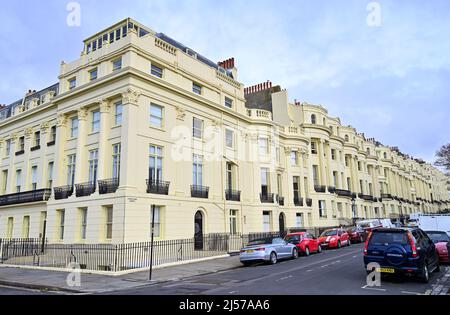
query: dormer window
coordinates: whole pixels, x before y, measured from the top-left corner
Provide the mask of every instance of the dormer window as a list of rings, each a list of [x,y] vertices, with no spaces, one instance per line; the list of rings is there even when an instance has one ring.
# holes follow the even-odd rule
[[[163,76],[163,69],[157,66],[152,64],[151,67],[151,73],[154,77],[155,76],[159,78],[162,78]]]
[[[98,76],[98,69],[96,68],[92,70],[89,73],[90,82],[91,81],[96,80]]]
[[[120,59],[117,59],[112,62],[113,64],[113,71],[116,71],[121,69],[122,67],[122,58],[118,58]]]
[[[196,94],[201,95],[202,93],[202,88],[199,84],[195,83],[193,83],[193,92]]]

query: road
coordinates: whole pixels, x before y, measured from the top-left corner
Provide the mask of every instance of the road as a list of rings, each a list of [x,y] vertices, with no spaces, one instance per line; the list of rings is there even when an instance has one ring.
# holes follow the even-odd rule
[[[381,287],[371,288],[366,286],[366,275],[363,265],[362,258],[363,246],[359,244],[337,250],[328,250],[320,254],[315,254],[308,257],[301,257],[296,260],[284,261],[272,266],[260,264],[247,268],[243,267],[229,271],[189,278],[181,281],[174,281],[150,285],[128,290],[104,293],[110,295],[227,295],[231,296],[248,295],[383,295],[409,295],[426,294],[444,273],[446,268],[441,268],[441,274],[434,273],[429,284],[424,284],[413,280],[403,278],[395,279],[383,279]],[[0,295],[38,295],[61,294],[60,293],[45,292],[0,286]]]
[[[195,277],[181,281],[158,284],[125,291],[120,291],[107,294],[140,295],[269,295],[346,295],[412,295],[425,294],[431,287],[432,283],[439,278],[440,274],[433,274],[429,284],[424,284],[408,279],[383,279],[381,287],[369,288],[366,284],[366,274],[363,266],[362,257],[363,245],[354,245],[340,250],[328,250],[321,254],[316,254],[309,257],[301,257],[297,260],[285,261],[273,266],[265,265],[258,265],[246,268],[242,267],[234,270],[208,275]]]

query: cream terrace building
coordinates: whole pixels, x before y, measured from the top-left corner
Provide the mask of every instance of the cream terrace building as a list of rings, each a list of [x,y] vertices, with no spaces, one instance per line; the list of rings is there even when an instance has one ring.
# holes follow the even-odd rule
[[[324,227],[350,224],[356,218],[396,218],[415,212],[437,212],[448,208],[447,177],[430,165],[402,154],[398,149],[387,147],[342,124],[339,118],[331,117],[324,107],[305,103],[290,102],[288,92],[269,82],[246,88],[239,81],[234,59],[215,63],[167,36],[153,31],[131,19],[127,19],[85,40],[81,57],[74,62],[61,64],[59,83],[42,91],[29,91],[24,98],[0,109],[0,238],[38,238],[44,235],[53,243],[124,243],[150,240],[151,210],[154,205],[156,233],[159,239],[176,239],[211,233],[243,233],[276,231],[296,227]]]

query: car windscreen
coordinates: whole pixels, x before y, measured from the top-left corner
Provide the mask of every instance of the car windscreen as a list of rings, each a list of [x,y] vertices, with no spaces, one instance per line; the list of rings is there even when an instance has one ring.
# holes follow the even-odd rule
[[[285,237],[285,241],[289,243],[290,242],[297,242],[301,241],[301,236],[299,235],[289,235]]]
[[[326,232],[322,233],[321,237],[330,236],[335,236],[337,235],[337,231],[335,230],[331,230],[327,231],[324,231]]]
[[[431,240],[435,243],[446,242],[450,242],[450,237],[444,232],[427,232],[427,234]]]
[[[272,239],[255,239],[257,240],[253,240],[249,242],[247,246],[255,246],[268,244],[272,244]]]
[[[370,244],[396,244],[405,245],[409,244],[409,240],[406,232],[374,232],[370,240]]]

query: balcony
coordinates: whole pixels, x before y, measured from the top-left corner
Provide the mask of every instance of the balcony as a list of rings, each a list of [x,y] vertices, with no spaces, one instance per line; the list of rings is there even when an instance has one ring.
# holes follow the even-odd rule
[[[307,207],[312,207],[313,200],[309,198],[306,198],[306,203]]]
[[[331,192],[333,195],[336,191],[336,188],[333,186],[328,186],[328,190],[330,194]]]
[[[163,181],[157,180],[147,180],[147,193],[154,194],[164,195],[168,195],[169,194],[170,182]]]
[[[326,191],[326,186],[315,185],[314,188],[315,192],[320,193],[325,193]]]
[[[21,151],[17,151],[15,154],[15,156],[19,156],[24,154],[26,152],[23,150],[19,150]]]
[[[61,187],[55,187],[54,190],[54,196],[55,200],[60,200],[69,198],[73,193],[73,186],[63,186]]]
[[[381,194],[381,198],[384,199],[389,199],[389,200],[393,199],[392,195],[390,194]]]
[[[285,198],[280,196],[278,196],[278,203],[280,206],[284,206],[285,204]]]
[[[87,183],[77,184],[76,187],[76,197],[86,197],[92,195],[96,190],[96,186],[95,182],[89,182]]]
[[[192,185],[191,188],[191,197],[195,198],[199,198],[208,199],[209,197],[209,187],[194,185]]]
[[[41,189],[37,190],[12,194],[0,196],[0,206],[4,206],[22,204],[27,203],[47,201],[50,197],[51,193],[51,189]]]
[[[50,147],[55,145],[57,143],[54,141],[49,142],[47,143],[47,147]]]
[[[294,205],[297,207],[303,207],[304,205],[304,200],[303,198],[298,196],[294,196]]]
[[[29,150],[32,152],[37,151],[41,149],[41,147],[42,146],[38,145],[33,147]]]
[[[274,194],[272,193],[273,194],[265,193],[266,194],[261,193],[260,196],[261,203],[274,203]]]
[[[370,195],[360,194],[362,193],[358,194],[358,196],[359,198],[364,200],[367,201],[372,202],[374,201],[374,197]]]
[[[241,191],[234,190],[230,189],[227,189],[225,192],[226,200],[230,201],[234,201],[239,202],[241,201]]]
[[[347,197],[351,198],[352,196],[352,195],[351,191],[348,190],[336,189],[336,194],[341,197]]]
[[[104,194],[108,194],[115,193],[117,190],[119,186],[119,180],[120,179],[116,178],[115,179],[101,180],[98,181],[99,189],[99,194],[103,195]]]

